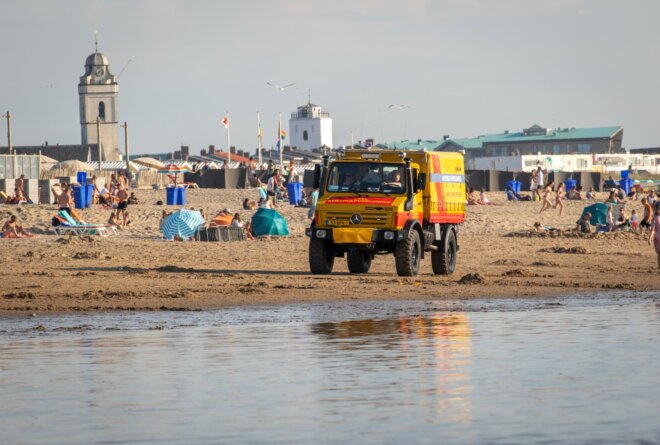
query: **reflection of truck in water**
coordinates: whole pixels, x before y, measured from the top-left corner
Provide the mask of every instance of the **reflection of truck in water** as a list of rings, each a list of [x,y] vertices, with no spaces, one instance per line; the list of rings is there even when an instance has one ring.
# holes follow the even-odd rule
[[[376,254],[394,254],[397,273],[402,276],[413,276],[417,274],[426,252],[431,252],[432,271],[437,274],[452,274],[456,264],[458,225],[464,221],[465,199],[465,185],[463,156],[459,153],[429,152],[422,151],[408,152],[385,150],[349,150],[341,154],[332,162],[326,157],[315,173],[315,186],[319,186],[319,197],[313,221],[306,234],[310,236],[309,261],[311,272],[317,274],[331,274],[335,258],[346,255],[349,271],[353,273],[367,273]]]

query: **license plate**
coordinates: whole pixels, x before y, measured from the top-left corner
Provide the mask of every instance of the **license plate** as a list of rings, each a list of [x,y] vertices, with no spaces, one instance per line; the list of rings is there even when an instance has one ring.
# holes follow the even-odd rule
[[[347,226],[349,225],[349,221],[347,220],[338,220],[334,219],[336,220],[327,220],[326,223],[329,226]]]

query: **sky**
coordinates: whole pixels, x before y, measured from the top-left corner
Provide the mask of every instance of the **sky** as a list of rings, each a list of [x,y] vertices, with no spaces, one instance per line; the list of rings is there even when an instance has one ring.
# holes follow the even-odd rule
[[[0,0],[0,110],[12,112],[13,145],[80,144],[79,109],[77,87],[87,56],[94,52],[94,30],[98,31],[99,50],[109,58],[111,72],[119,77],[119,121],[129,123],[131,153],[165,153],[189,144],[193,155],[212,144],[226,150],[226,131],[219,121],[229,111],[232,145],[254,152],[257,145],[256,114],[261,113],[265,147],[275,145],[279,111],[286,118],[309,98],[333,116],[334,146],[373,137],[378,143],[406,139],[436,139],[515,131],[537,124],[546,127],[576,127],[623,126],[625,148],[660,146],[657,105],[660,101],[660,26],[660,2],[653,0],[341,0],[185,1],[159,0],[73,1]],[[297,84],[282,92],[266,84]],[[0,145],[7,145],[3,122]],[[391,104],[408,106],[402,109],[390,108]]]

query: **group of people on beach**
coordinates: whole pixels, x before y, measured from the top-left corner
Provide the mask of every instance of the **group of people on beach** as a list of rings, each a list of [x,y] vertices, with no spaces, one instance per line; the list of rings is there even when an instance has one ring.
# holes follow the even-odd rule
[[[6,196],[4,202],[6,204],[26,204],[31,202],[27,196],[25,189],[25,175],[21,174],[19,178],[15,180],[14,191],[14,195]]]

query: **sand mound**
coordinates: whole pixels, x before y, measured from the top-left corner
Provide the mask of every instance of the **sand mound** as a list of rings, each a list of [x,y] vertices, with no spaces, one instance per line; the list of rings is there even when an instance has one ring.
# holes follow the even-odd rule
[[[458,282],[460,284],[482,284],[486,281],[484,277],[478,273],[472,273],[464,275]]]
[[[576,246],[574,247],[553,247],[543,248],[538,251],[540,252],[550,253],[569,254],[586,254],[588,250],[583,247]]]

